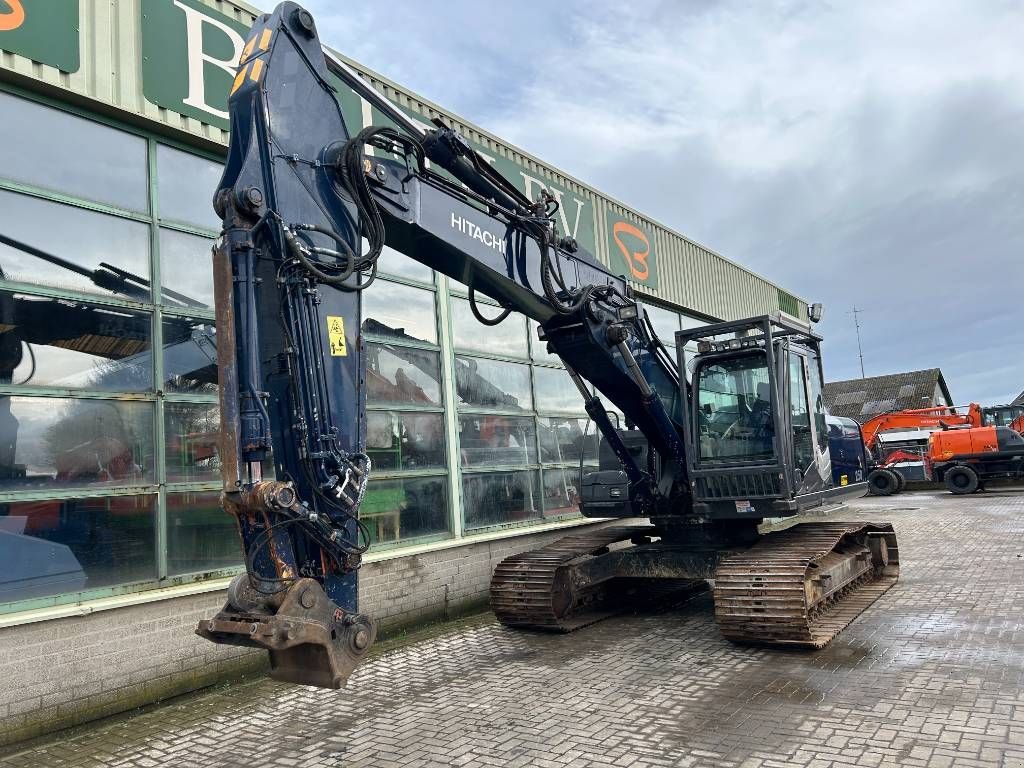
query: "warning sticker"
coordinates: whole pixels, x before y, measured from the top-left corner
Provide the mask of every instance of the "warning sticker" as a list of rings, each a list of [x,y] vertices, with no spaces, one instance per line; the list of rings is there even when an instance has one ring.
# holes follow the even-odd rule
[[[734,505],[738,514],[756,513],[756,510],[749,500],[736,500]]]
[[[347,350],[343,317],[337,316],[327,316],[326,318],[331,356],[347,356]]]

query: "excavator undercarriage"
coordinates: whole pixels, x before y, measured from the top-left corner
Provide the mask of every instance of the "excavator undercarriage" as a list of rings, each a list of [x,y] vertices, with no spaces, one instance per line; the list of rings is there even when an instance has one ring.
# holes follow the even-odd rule
[[[899,573],[899,557],[895,534],[889,523],[829,522],[799,524],[761,537],[749,548],[700,550],[664,542],[655,526],[613,526],[565,537],[545,547],[506,558],[496,569],[490,588],[492,608],[500,622],[514,628],[569,632],[618,612],[664,606],[703,592],[706,578],[712,580],[716,620],[725,638],[738,643],[823,647],[874,601],[896,583]]]

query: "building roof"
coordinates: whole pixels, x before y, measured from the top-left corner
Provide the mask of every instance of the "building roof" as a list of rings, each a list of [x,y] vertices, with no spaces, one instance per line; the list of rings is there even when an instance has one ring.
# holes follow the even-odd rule
[[[1024,392],[1020,392],[1022,393],[1016,397],[1012,402],[1011,405],[1017,406],[1020,405],[1024,406]]]
[[[923,370],[824,383],[823,397],[830,414],[852,418],[863,423],[878,413],[915,408],[923,408],[941,404],[952,405],[953,401],[940,369],[933,368]],[[935,395],[938,389],[946,403],[936,402]]]

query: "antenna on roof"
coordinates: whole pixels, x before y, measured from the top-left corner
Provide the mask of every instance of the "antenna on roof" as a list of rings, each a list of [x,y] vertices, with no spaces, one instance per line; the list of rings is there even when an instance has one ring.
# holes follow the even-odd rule
[[[861,373],[862,380],[866,378],[864,368],[864,361],[861,343],[859,320],[858,315],[864,311],[859,309],[854,305],[851,313],[854,317],[857,339]]]

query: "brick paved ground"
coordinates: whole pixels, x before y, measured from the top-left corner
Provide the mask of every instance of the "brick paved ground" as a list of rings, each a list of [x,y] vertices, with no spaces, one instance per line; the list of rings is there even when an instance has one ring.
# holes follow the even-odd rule
[[[1024,495],[992,494],[966,498],[925,494],[859,502],[874,518],[894,520],[901,540],[902,581],[823,652],[791,652],[734,648],[717,635],[707,598],[665,615],[620,617],[564,637],[516,633],[486,621],[390,652],[363,665],[342,692],[307,689],[269,682],[234,686],[177,701],[133,718],[99,724],[0,760],[0,766],[174,766],[178,768],[281,766],[643,766],[1024,766]]]

